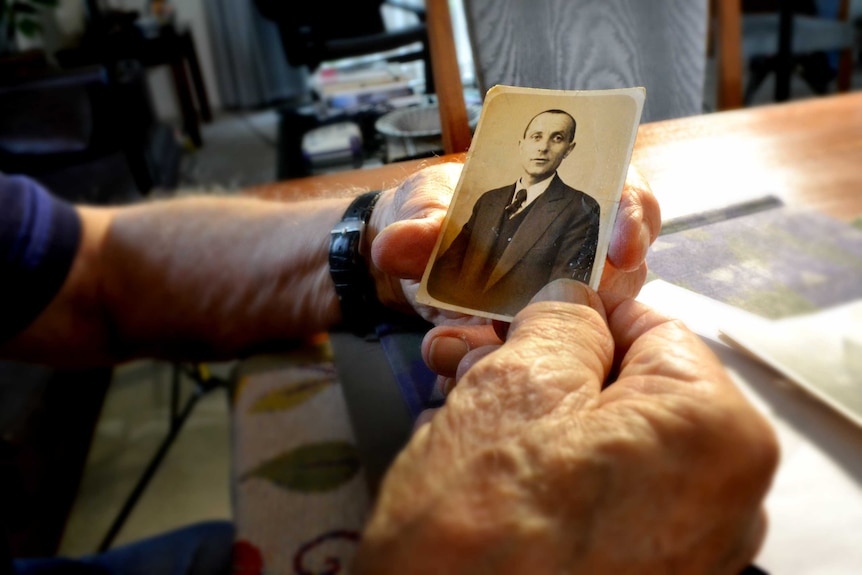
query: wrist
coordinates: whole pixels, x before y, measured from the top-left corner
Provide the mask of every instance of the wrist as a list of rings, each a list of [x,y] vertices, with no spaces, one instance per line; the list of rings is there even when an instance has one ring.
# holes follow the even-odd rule
[[[372,253],[372,246],[375,239],[389,224],[394,221],[393,206],[393,189],[382,190],[367,223],[361,254],[362,254],[368,264],[369,271],[373,270]]]
[[[365,335],[373,330],[376,321],[382,310],[382,306],[378,300],[374,280],[371,274],[371,243],[376,233],[370,224],[377,203],[381,196],[381,192],[366,192],[353,199],[331,231],[329,246],[329,270],[341,312],[341,327],[358,335]]]

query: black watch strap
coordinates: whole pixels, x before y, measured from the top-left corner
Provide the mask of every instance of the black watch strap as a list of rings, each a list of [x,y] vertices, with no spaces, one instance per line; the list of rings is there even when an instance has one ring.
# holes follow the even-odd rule
[[[340,304],[342,315],[341,327],[358,335],[366,335],[374,330],[375,324],[379,322],[382,305],[377,298],[374,281],[369,272],[367,263],[359,252],[366,232],[366,225],[381,193],[376,191],[362,194],[352,201],[340,222],[331,231],[329,258],[330,272]]]

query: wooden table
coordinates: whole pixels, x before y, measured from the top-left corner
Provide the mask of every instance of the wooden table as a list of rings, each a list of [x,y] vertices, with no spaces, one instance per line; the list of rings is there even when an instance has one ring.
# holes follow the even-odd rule
[[[641,125],[632,161],[646,176],[665,211],[671,209],[675,212],[708,204],[711,198],[732,195],[743,197],[753,192],[774,194],[789,205],[810,207],[846,221],[862,212],[862,93],[851,93],[654,123]]]
[[[789,205],[807,206],[846,221],[862,213],[862,93],[852,93],[644,124],[640,127],[632,162],[647,178],[662,206],[666,218],[682,213],[698,211],[729,197],[746,197],[756,193],[776,195]],[[463,154],[431,159],[408,161],[367,169],[296,179],[253,188],[250,192],[277,199],[295,199],[343,194],[345,190],[376,189],[395,185],[424,164],[463,160]]]

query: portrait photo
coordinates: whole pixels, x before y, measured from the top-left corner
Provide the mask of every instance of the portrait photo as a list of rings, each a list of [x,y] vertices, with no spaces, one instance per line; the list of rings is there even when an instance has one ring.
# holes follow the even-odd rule
[[[439,237],[418,291],[418,301],[439,308],[508,321],[546,284],[558,278],[571,278],[597,288],[601,278],[611,233],[632,152],[645,96],[643,88],[589,91],[566,91],[496,86],[488,92],[460,180],[457,185]]]

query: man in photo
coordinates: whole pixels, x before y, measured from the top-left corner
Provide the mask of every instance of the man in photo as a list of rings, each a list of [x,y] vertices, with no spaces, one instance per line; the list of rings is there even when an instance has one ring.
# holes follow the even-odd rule
[[[486,192],[476,201],[470,218],[454,241],[436,261],[428,279],[428,292],[435,299],[455,305],[506,315],[516,315],[544,285],[557,278],[571,278],[589,284],[599,236],[600,207],[592,197],[565,184],[556,172],[560,164],[575,148],[576,120],[568,113],[557,108],[540,112],[530,120],[519,143],[522,175],[515,183]]]

